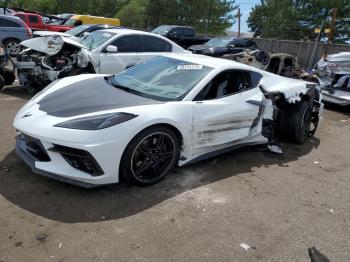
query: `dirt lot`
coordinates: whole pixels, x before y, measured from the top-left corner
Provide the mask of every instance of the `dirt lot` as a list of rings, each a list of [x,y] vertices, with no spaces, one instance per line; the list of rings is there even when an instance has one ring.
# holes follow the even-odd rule
[[[316,246],[333,261],[350,261],[350,161],[350,110],[328,106],[322,125],[312,140],[303,146],[283,144],[284,155],[276,155],[253,148],[241,150],[177,170],[161,183],[151,187],[140,188],[117,185],[90,190],[75,187],[32,174],[27,166],[18,159],[14,152],[15,132],[11,125],[16,112],[29,98],[21,88],[11,87],[0,94],[0,261],[200,261],[310,261],[307,252],[307,247]],[[239,246],[244,242],[251,247],[246,250]]]

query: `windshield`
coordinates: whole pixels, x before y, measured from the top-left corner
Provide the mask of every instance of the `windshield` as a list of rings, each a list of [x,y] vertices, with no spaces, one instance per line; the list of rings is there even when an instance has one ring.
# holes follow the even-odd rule
[[[209,73],[213,68],[198,64],[191,63],[186,61],[165,57],[157,57],[146,62],[130,68],[127,70],[113,76],[111,83],[117,87],[127,88],[138,93],[143,96],[163,101],[174,101],[183,99],[185,95]]]
[[[167,34],[170,30],[173,27],[169,26],[160,26],[158,27],[153,30],[152,29],[152,33],[159,34],[163,36]]]
[[[116,34],[108,32],[102,31],[95,31],[85,37],[81,39],[80,44],[84,45],[86,47],[91,50],[97,48],[110,39],[116,35]]]
[[[67,33],[74,36],[78,35],[89,27],[89,25],[81,25],[79,26],[78,26],[67,31],[64,33]]]
[[[232,39],[230,38],[215,38],[213,39],[212,39],[205,44],[205,45],[209,46],[222,47],[226,47]]]
[[[73,19],[71,19],[67,20],[64,24],[65,25],[74,26],[77,20]]]

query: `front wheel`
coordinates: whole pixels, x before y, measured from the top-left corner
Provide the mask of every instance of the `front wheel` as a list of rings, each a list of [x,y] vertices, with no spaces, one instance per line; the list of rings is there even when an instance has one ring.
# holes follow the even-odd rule
[[[123,155],[121,163],[121,173],[127,183],[135,185],[150,185],[162,180],[176,164],[179,157],[179,142],[175,133],[170,128],[158,126],[147,129],[138,134],[128,145]]]
[[[15,56],[19,54],[21,50],[20,43],[21,42],[16,39],[8,39],[10,40],[6,40],[4,44],[6,49],[6,50],[10,56]]]
[[[312,136],[315,132],[317,128],[318,120],[314,119],[312,112],[312,108],[309,102],[305,101],[292,105],[288,108],[282,113],[281,124],[281,129],[283,137],[285,140],[299,144],[304,144],[308,138]]]

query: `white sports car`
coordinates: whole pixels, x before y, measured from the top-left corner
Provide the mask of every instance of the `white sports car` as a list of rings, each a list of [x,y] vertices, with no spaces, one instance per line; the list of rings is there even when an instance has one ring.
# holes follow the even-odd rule
[[[186,164],[246,145],[267,144],[270,150],[277,152],[276,137],[302,144],[314,133],[321,117],[323,107],[318,87],[312,83],[282,77],[232,61],[199,55],[179,54],[171,54],[155,58],[115,75],[83,75],[65,78],[52,83],[39,93],[18,112],[14,121],[14,126],[18,132],[16,150],[19,156],[32,168],[33,172],[71,183],[87,187],[120,182],[121,178],[132,184],[147,185],[152,184],[160,180],[176,165],[182,166]]]

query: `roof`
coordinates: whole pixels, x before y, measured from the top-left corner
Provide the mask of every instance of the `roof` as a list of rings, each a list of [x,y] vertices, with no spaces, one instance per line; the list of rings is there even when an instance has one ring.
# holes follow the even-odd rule
[[[130,33],[131,34],[140,33],[140,34],[156,36],[159,38],[163,38],[160,35],[144,31],[138,30],[129,29],[125,28],[109,28],[111,29],[105,28],[107,29],[98,30],[100,31],[112,33],[117,34],[126,34]]]
[[[211,67],[223,69],[228,68],[244,69],[247,70],[251,69],[251,67],[241,63],[226,59],[212,57],[203,55],[194,54],[190,54],[170,53],[172,54],[167,54],[163,56],[170,57],[176,59],[187,61],[187,62],[200,64]]]

